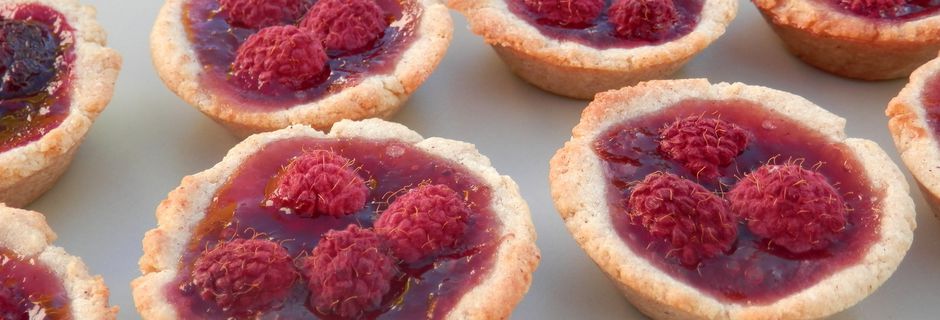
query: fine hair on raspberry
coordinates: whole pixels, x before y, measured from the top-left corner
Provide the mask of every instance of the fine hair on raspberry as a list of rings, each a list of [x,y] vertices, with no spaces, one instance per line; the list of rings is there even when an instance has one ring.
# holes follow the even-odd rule
[[[264,92],[275,93],[279,90],[304,90],[315,86],[324,81],[328,75],[329,67],[327,63],[329,59],[318,36],[314,33],[291,25],[267,27],[252,35],[238,48],[232,68],[233,75],[247,88]]]
[[[456,191],[445,185],[438,184],[434,185],[427,184],[410,190],[395,199],[384,212],[380,215],[375,224],[376,231],[388,239],[392,250],[399,259],[409,263],[429,258],[446,250],[456,248],[468,228],[469,218],[471,214],[469,207]]]
[[[615,27],[614,32],[617,36],[628,39],[650,41],[658,41],[664,39],[672,30],[679,20],[679,13],[673,0],[615,0],[609,9],[608,20]]]
[[[671,246],[668,256],[674,257],[683,265],[694,268],[703,260],[723,254],[731,249],[738,236],[738,224],[737,219],[724,200],[697,183],[669,173],[657,172],[649,175],[634,187],[627,203],[631,223],[641,226],[654,238],[664,241]]]
[[[720,169],[727,166],[733,162],[735,158],[743,152],[749,143],[749,135],[746,130],[734,124],[721,119],[701,116],[689,116],[678,120],[663,128],[660,133],[659,146],[659,151],[664,157],[676,161],[699,179],[712,180],[720,175]]]
[[[604,0],[523,0],[529,10],[538,14],[540,18],[552,23],[560,26],[581,27],[588,25],[599,17],[603,11],[606,5]]]
[[[383,9],[373,0],[318,0],[300,22],[300,27],[316,33],[328,50],[358,51],[367,47],[381,37],[388,25]]]
[[[314,150],[302,154],[293,160],[279,177],[274,190],[268,198],[272,206],[292,214],[304,217],[314,217],[325,216],[340,217],[355,213],[365,207],[369,191],[365,182],[352,166],[353,162],[331,151],[325,150]]]

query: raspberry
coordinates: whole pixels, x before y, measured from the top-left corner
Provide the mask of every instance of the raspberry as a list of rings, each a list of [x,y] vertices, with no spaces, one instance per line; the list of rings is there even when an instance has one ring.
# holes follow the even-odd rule
[[[364,48],[380,37],[388,26],[383,9],[372,0],[319,0],[311,9],[300,24],[302,28],[314,31],[323,41],[324,45],[327,49],[336,50],[352,51]]]
[[[904,0],[837,0],[839,4],[844,8],[860,15],[875,18],[882,18],[897,17],[900,13],[900,8],[908,2]]]
[[[688,170],[694,173],[700,178],[710,180],[716,178],[719,174],[719,168],[729,165],[746,147],[748,143],[748,135],[746,131],[734,124],[719,119],[698,117],[693,116],[679,120],[661,130],[660,137],[659,150],[663,155],[680,163]]]
[[[350,168],[351,161],[330,151],[324,150],[316,150],[301,155],[292,161],[278,180],[276,188],[269,197],[272,204],[280,209],[286,209],[291,213],[304,217],[314,217],[325,215],[340,217],[357,212],[365,206],[369,190],[364,181],[355,171]]]
[[[388,239],[392,250],[398,258],[409,263],[417,261],[439,252],[444,249],[456,247],[467,228],[470,211],[466,204],[455,191],[444,185],[424,185],[409,191],[395,200],[381,215],[376,221],[375,226],[376,231]]]
[[[645,228],[654,238],[664,240],[674,248],[669,254],[674,254],[683,265],[694,267],[702,260],[719,255],[730,250],[737,237],[737,218],[729,209],[726,202],[700,185],[669,173],[654,173],[649,175],[633,189],[628,201],[631,222]]]
[[[0,82],[0,100],[20,98],[31,96],[45,90],[49,83],[54,77],[56,73],[56,60],[59,48],[59,41],[56,35],[50,31],[48,27],[40,23],[28,21],[0,21]]]
[[[233,67],[233,73],[238,78],[249,88],[261,90],[268,90],[275,86],[280,86],[293,90],[303,90],[314,86],[325,79],[329,68],[327,64],[328,58],[316,34],[289,25],[269,27],[261,30],[257,33],[252,35],[239,47]]]
[[[795,163],[785,165],[764,165],[740,180],[727,195],[730,201],[732,210],[746,219],[748,227],[754,234],[771,240],[772,244],[785,248],[794,253],[798,253],[825,248],[843,231],[846,223],[846,207],[843,199],[837,191],[822,174],[805,169]]]
[[[234,26],[252,28],[262,28],[276,25],[292,23],[302,16],[306,9],[308,4],[306,0],[220,0],[219,2],[223,11],[227,12],[226,22]]]
[[[356,318],[366,313],[377,310],[381,306],[383,298],[391,289],[391,283],[399,273],[394,258],[388,254],[381,237],[370,229],[363,229],[355,225],[350,225],[344,230],[332,230],[326,233],[309,256],[302,261],[303,274],[308,281],[308,288],[311,292],[309,304],[321,313],[334,315],[344,318]]]
[[[539,14],[541,18],[553,24],[561,26],[567,26],[578,27],[588,25],[600,15],[605,6],[604,0],[525,0],[525,5],[533,12]]]
[[[269,309],[285,299],[297,277],[291,257],[285,249],[276,243],[268,240],[252,239],[238,239],[221,243],[214,248],[201,254],[194,263],[193,276],[193,284],[198,288],[200,296],[207,301],[213,301],[226,312],[230,312],[238,316],[250,316]]]
[[[657,41],[666,37],[680,18],[673,0],[615,0],[609,11],[609,22],[615,26],[614,31],[617,36],[629,39],[651,41]]]
[[[35,306],[27,297],[20,287],[10,286],[0,283],[0,319],[7,320],[30,320],[30,312]]]

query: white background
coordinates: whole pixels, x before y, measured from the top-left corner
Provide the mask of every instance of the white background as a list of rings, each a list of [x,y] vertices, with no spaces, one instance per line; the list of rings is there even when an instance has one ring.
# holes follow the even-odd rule
[[[124,64],[112,102],[95,124],[70,169],[54,189],[28,208],[45,213],[59,236],[57,244],[83,258],[93,272],[102,274],[111,290],[111,302],[121,307],[120,319],[138,319],[128,283],[140,274],[137,267],[143,233],[155,226],[154,209],[170,190],[178,185],[182,177],[214,166],[238,140],[171,93],[159,80],[151,64],[148,35],[162,1],[85,0],[98,8],[99,19],[109,33],[109,44],[123,54]],[[527,298],[517,306],[514,319],[637,319],[643,317],[623,298],[571,238],[551,202],[548,184],[548,160],[567,139],[587,102],[558,97],[539,90],[514,77],[482,39],[468,32],[465,20],[455,12],[455,38],[449,52],[438,69],[393,120],[407,125],[427,137],[438,136],[475,143],[481,152],[489,157],[499,172],[515,178],[531,208],[543,256]],[[799,94],[848,119],[848,135],[876,140],[899,163],[883,114],[887,103],[907,81],[862,82],[843,79],[815,70],[789,55],[749,1],[741,1],[739,13],[726,34],[673,77],[680,78],[707,77],[714,81],[735,81],[771,87]],[[919,210],[914,245],[897,272],[882,288],[855,307],[838,315],[836,319],[911,319],[936,318],[940,308],[940,229],[916,188],[912,194]]]

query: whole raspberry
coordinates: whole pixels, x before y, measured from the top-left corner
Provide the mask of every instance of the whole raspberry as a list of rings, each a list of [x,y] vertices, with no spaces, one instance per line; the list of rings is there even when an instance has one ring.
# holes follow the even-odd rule
[[[295,21],[302,16],[308,5],[307,0],[220,0],[221,9],[227,13],[226,21],[233,26],[252,28],[261,28],[283,24],[289,24]]]
[[[635,186],[628,201],[630,221],[645,228],[654,238],[664,240],[674,248],[670,253],[675,255],[679,262],[689,267],[696,267],[701,260],[719,255],[730,250],[737,237],[737,218],[729,209],[726,202],[700,185],[669,173],[654,173],[649,175],[641,182]]]
[[[326,233],[309,256],[302,261],[302,272],[308,281],[307,286],[311,293],[309,304],[320,313],[334,315],[344,318],[357,318],[363,314],[377,310],[381,305],[384,296],[390,291],[392,281],[399,273],[395,260],[387,251],[382,238],[372,230],[361,228],[355,225],[350,225],[344,230],[332,230]]]
[[[660,135],[659,151],[666,157],[676,161],[684,166],[689,171],[695,173],[697,177],[708,180],[716,178],[719,174],[719,168],[729,165],[746,147],[748,143],[748,135],[746,131],[738,126],[720,119],[692,116],[677,121],[661,130]]]
[[[238,316],[250,316],[264,311],[276,305],[285,299],[297,277],[291,257],[285,249],[275,242],[258,239],[238,239],[224,242],[201,254],[194,263],[192,275],[193,283],[204,300],[214,302],[225,311]]]
[[[586,26],[596,19],[604,11],[605,4],[605,0],[525,0],[524,2],[528,9],[539,15],[540,18],[552,24],[563,26],[579,27]]]
[[[0,319],[7,320],[30,320],[30,311],[36,306],[28,298],[20,287],[16,286],[10,286],[0,283]]]
[[[315,86],[324,79],[329,68],[327,64],[328,58],[316,34],[290,25],[264,28],[251,36],[238,48],[233,66],[233,74],[242,81],[245,86],[252,89],[265,90],[278,86],[293,90],[302,90]]]
[[[420,260],[443,250],[456,247],[467,229],[468,219],[471,213],[467,205],[454,190],[445,185],[424,185],[411,190],[400,196],[380,215],[375,224],[376,231],[388,239],[392,250],[399,259],[409,263]]]
[[[299,156],[291,162],[279,178],[275,189],[268,198],[272,205],[303,217],[314,217],[325,215],[340,217],[357,212],[365,206],[369,191],[363,179],[350,167],[353,162],[328,150],[316,150],[311,152],[307,152]]]
[[[382,36],[388,26],[383,9],[376,4],[374,0],[319,0],[311,9],[300,23],[301,27],[315,32],[322,40],[325,47],[332,50],[354,51],[364,48]]]
[[[657,41],[667,37],[679,19],[679,14],[673,0],[615,0],[608,12],[608,21],[615,26],[614,33],[619,37],[636,40]]]
[[[28,97],[45,90],[49,83],[54,77],[56,73],[56,60],[59,48],[59,41],[56,35],[50,31],[48,27],[40,23],[27,21],[0,21],[0,100]]]
[[[844,8],[860,15],[875,18],[890,18],[900,16],[902,6],[910,1],[902,0],[835,0]]]
[[[727,195],[733,211],[746,219],[748,227],[754,234],[769,239],[774,245],[782,247],[794,253],[798,253],[825,248],[844,230],[846,222],[846,208],[843,198],[822,174],[808,170],[797,164],[765,165],[747,175],[737,183]]]

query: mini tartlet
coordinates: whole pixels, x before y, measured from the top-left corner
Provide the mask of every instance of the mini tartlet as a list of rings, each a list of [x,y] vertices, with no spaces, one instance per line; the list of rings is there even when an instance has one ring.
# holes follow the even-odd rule
[[[915,68],[935,57],[940,47],[940,18],[937,14],[938,5],[927,2],[906,0],[889,1],[837,0],[753,0],[755,4],[791,53],[814,67],[841,76],[865,80],[883,80],[907,77]]]
[[[341,119],[387,118],[394,114],[409,97],[428,77],[444,56],[452,36],[452,22],[446,7],[435,0],[363,0],[349,1],[327,0],[310,1],[304,0],[167,0],[155,23],[150,39],[154,65],[164,83],[185,101],[240,136],[279,129],[295,124],[305,124],[324,131]]]
[[[525,80],[544,90],[573,98],[590,99],[597,93],[667,76],[676,71],[721,35],[736,13],[738,2],[727,0],[571,0],[449,0],[448,5],[466,16],[473,32],[482,36],[490,44],[512,71]]]
[[[603,93],[585,110],[571,140],[552,158],[550,180],[555,204],[577,242],[639,310],[655,319],[811,319],[825,317],[850,307],[873,292],[895,271],[911,244],[915,225],[915,210],[902,174],[874,142],[844,137],[844,120],[798,96],[766,88],[739,84],[713,84],[700,80],[649,81],[633,87]]]
[[[910,81],[896,97],[891,100],[885,113],[889,118],[889,128],[897,148],[904,163],[918,183],[925,198],[931,206],[935,214],[940,218],[940,181],[938,173],[940,169],[940,145],[937,138],[940,133],[940,85],[940,59],[934,59],[913,72]]]
[[[499,175],[471,144],[438,138],[425,139],[402,125],[371,119],[357,122],[345,120],[335,124],[328,135],[302,125],[250,137],[230,151],[223,161],[211,169],[186,178],[157,209],[158,227],[146,234],[140,266],[144,275],[132,282],[136,306],[145,319],[185,319],[197,314],[213,317],[256,317],[260,316],[350,318],[383,316],[393,318],[506,319],[526,292],[540,257],[528,208],[511,178]]]
[[[0,0],[0,37],[4,38],[0,66],[0,73],[3,79],[0,95],[0,201],[16,208],[25,206],[51,188],[69,165],[94,120],[110,101],[122,58],[113,50],[106,47],[106,34],[96,21],[94,9],[73,0]]]
[[[91,275],[80,258],[68,255],[62,248],[51,245],[56,236],[47,224],[43,215],[36,212],[12,208],[0,204],[0,220],[5,221],[0,226],[0,298],[0,314],[9,319],[81,319],[110,320],[115,319],[118,311],[118,307],[109,307],[108,302],[109,291],[101,277]]]

